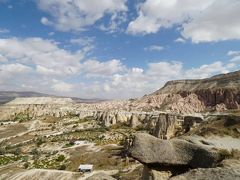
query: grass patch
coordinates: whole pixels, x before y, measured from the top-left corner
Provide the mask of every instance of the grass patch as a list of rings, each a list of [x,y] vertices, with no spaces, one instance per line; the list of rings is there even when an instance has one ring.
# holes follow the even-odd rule
[[[67,160],[66,159],[64,155],[57,155],[59,156],[51,157],[53,158],[48,157],[37,159],[35,159],[32,165],[33,168],[46,169],[60,169],[62,170],[66,169]]]
[[[23,159],[24,156],[15,156],[17,155],[12,156],[8,156],[0,155],[0,166],[10,164],[8,163],[12,163]]]

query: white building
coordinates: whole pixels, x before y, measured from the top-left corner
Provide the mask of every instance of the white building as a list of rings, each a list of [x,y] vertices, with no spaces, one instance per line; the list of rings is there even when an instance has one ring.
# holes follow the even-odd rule
[[[89,164],[83,164],[79,166],[79,171],[82,172],[92,172],[93,169],[93,165]]]
[[[77,145],[85,145],[89,143],[86,141],[75,141],[74,144]]]

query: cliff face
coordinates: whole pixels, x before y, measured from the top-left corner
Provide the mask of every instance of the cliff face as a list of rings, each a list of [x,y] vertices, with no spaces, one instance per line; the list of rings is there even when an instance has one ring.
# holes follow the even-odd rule
[[[240,71],[235,72],[216,76],[210,78],[198,80],[184,80],[170,81],[166,83],[164,87],[157,91],[136,101],[135,106],[139,108],[143,108],[145,107],[149,110],[156,109],[167,110],[176,112],[181,113],[188,113],[199,112],[211,109],[217,110],[236,109],[240,109]]]

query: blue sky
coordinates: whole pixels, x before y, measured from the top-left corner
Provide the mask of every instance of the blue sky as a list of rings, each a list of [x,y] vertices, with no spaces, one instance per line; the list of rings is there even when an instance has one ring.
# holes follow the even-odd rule
[[[163,86],[166,81],[175,79],[198,78],[205,78],[216,74],[239,70],[240,56],[240,25],[239,16],[240,2],[236,0],[205,0],[199,1],[179,0],[102,0],[100,4],[98,0],[20,0],[16,1],[10,0],[0,0],[0,90],[37,91],[52,94],[90,98],[102,98],[121,99],[141,96],[152,92]]]

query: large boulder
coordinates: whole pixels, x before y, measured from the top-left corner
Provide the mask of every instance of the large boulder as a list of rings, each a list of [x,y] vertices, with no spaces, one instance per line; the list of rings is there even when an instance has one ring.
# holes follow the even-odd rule
[[[215,151],[203,146],[198,145],[188,142],[184,140],[177,139],[167,140],[162,140],[148,134],[141,133],[136,134],[134,139],[132,145],[129,150],[132,157],[144,164],[156,164],[162,166],[188,166],[193,168],[200,167],[212,167],[221,160],[220,154]]]

